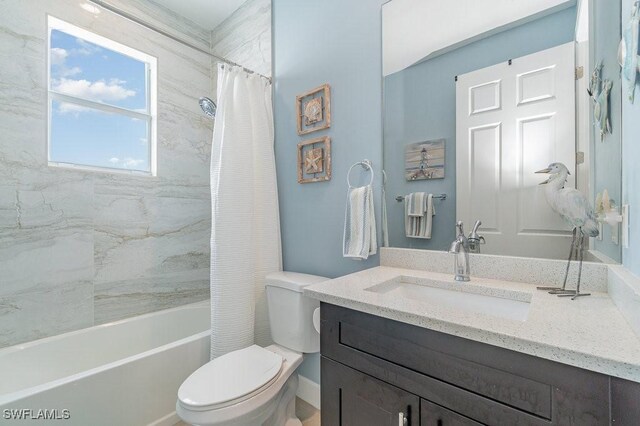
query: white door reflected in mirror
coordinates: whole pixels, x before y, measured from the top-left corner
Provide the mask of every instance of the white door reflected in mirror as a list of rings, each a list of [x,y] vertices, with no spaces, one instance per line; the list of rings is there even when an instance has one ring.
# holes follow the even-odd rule
[[[483,219],[481,230],[488,242],[483,249],[484,253],[535,257],[539,253],[546,253],[549,257],[562,258],[571,241],[571,229],[550,207],[546,201],[543,189],[539,187],[540,177],[533,173],[553,162],[575,163],[574,43],[559,46],[459,76],[456,88],[456,166],[457,219],[470,223],[476,216]],[[575,186],[575,173],[571,174],[567,186]]]

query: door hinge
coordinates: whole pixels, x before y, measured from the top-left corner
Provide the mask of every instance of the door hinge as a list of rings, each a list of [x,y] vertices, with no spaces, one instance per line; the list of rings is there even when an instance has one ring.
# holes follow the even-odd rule
[[[575,80],[579,80],[584,77],[584,67],[582,66],[580,66],[575,68]]]
[[[583,152],[576,152],[576,164],[579,165],[584,163],[585,159],[585,153]]]

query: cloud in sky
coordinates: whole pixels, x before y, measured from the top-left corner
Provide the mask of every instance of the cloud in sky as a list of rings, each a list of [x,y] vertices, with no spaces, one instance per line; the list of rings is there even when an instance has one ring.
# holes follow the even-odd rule
[[[62,115],[69,114],[73,114],[77,118],[81,112],[91,112],[95,110],[71,103],[61,102],[58,105],[57,112]]]
[[[64,65],[66,59],[69,55],[69,54],[66,49],[60,48],[55,47],[50,49],[51,63],[53,65],[60,66]]]
[[[145,160],[139,159],[135,159],[128,157],[123,160],[123,163],[124,167],[129,168],[133,168],[138,166],[143,163],[144,163]]]
[[[126,157],[122,160],[119,158],[114,156],[107,161],[115,167],[126,168],[136,168],[145,162],[146,160],[141,159],[137,159],[130,157]]]
[[[120,101],[136,95],[134,90],[127,89],[124,85],[126,82],[119,79],[112,79],[108,81],[100,80],[92,82],[84,79],[77,80],[65,78],[61,78],[52,82],[52,87],[54,91],[77,97],[88,99],[99,102],[109,102]]]
[[[102,51],[101,47],[94,44],[86,41],[80,38],[76,38],[76,42],[79,47],[72,50],[72,53],[85,56],[89,56]]]
[[[82,69],[76,66],[69,68],[66,65],[66,61],[70,54],[67,50],[63,48],[53,47],[50,51],[50,59],[51,65],[57,67],[57,74],[62,77],[68,77],[76,75],[82,73]]]
[[[82,73],[82,69],[79,67],[73,67],[71,68],[64,68],[60,70],[60,75],[63,77],[69,77],[77,75],[81,73]]]

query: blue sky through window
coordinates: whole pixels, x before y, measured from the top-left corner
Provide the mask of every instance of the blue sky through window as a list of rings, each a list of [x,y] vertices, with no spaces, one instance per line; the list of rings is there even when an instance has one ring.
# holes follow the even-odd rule
[[[50,160],[55,162],[143,171],[150,171],[148,121],[54,99],[51,108]],[[56,29],[52,29],[50,43],[50,87],[52,91],[79,98],[147,114],[149,108],[148,103],[146,63],[71,35]]]

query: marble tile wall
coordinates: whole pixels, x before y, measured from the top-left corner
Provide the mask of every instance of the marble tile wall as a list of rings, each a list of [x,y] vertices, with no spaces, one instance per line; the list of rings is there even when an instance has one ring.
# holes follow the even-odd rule
[[[208,298],[210,215],[209,165],[212,122],[202,115],[197,102],[198,97],[212,92],[211,61],[209,57],[106,11],[96,15],[86,12],[74,0],[3,0],[0,18],[0,347]],[[102,173],[47,167],[46,17],[47,13],[158,57],[158,176],[152,177]],[[110,0],[113,4],[208,48],[211,34],[148,1]]]
[[[211,53],[223,57],[268,77],[272,76],[271,55],[271,0],[249,0],[211,32]],[[217,77],[217,60],[212,59],[212,73],[213,95],[215,96]]]

